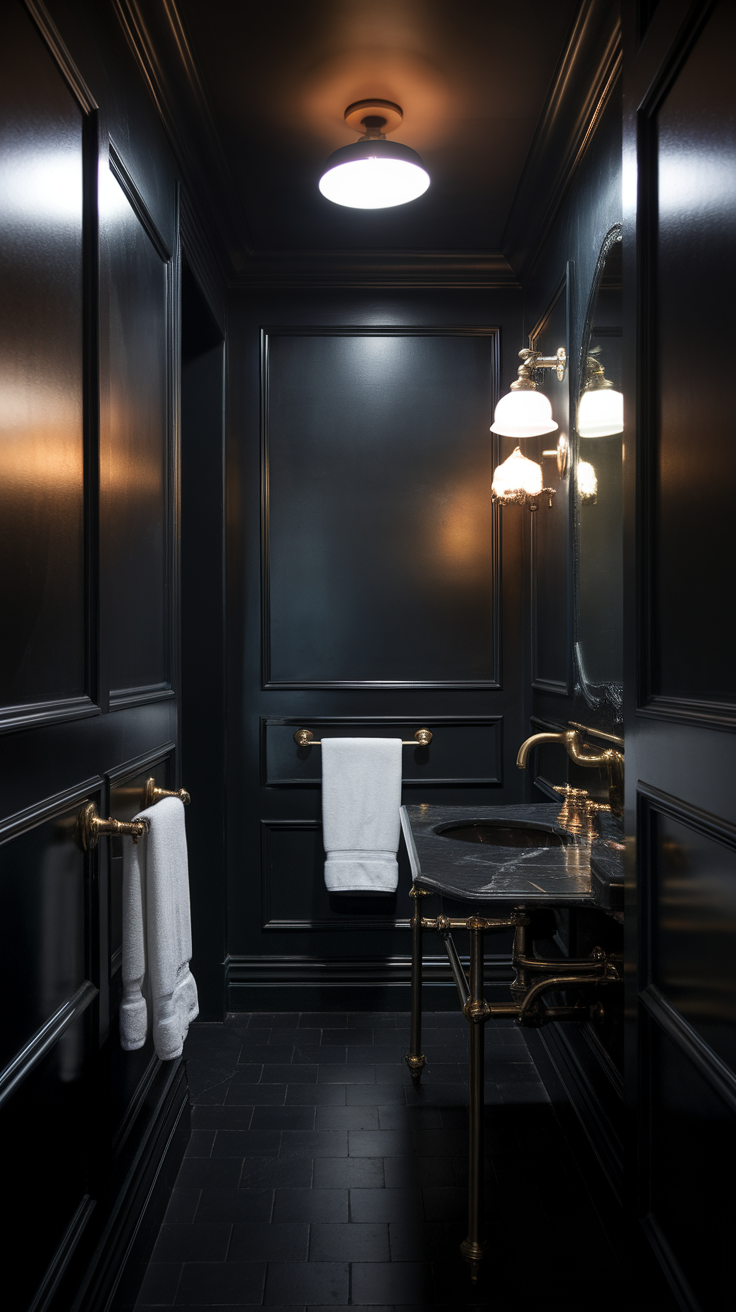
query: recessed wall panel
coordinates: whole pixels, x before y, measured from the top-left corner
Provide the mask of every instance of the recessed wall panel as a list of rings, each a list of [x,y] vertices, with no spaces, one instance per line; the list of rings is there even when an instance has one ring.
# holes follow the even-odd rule
[[[162,688],[168,679],[169,556],[167,542],[169,515],[169,463],[167,266],[122,186],[112,172],[107,178],[103,200],[109,264],[109,320],[110,360],[109,423],[102,451],[101,474],[103,505],[105,650],[112,701]]]
[[[0,708],[79,698],[85,694],[83,227],[83,115],[23,6],[16,4],[3,7],[0,49],[0,558],[0,608],[4,632],[0,648]]]
[[[733,437],[733,389],[729,369],[714,367],[719,344],[731,340],[736,279],[733,252],[736,241],[736,88],[731,72],[731,56],[736,40],[736,10],[731,3],[717,4],[659,107],[655,129],[658,192],[656,262],[652,271],[655,300],[655,394],[649,399],[657,446],[652,488],[654,543],[653,574],[652,693],[659,698],[732,704],[736,699],[736,678],[733,655],[736,638],[736,612],[731,599],[731,562],[733,558],[733,488],[736,483],[736,444]]]
[[[496,386],[496,331],[350,329],[332,333],[318,330],[268,332],[264,337],[264,679],[272,686],[493,685],[496,678],[497,559],[490,494],[492,446],[489,432]]]

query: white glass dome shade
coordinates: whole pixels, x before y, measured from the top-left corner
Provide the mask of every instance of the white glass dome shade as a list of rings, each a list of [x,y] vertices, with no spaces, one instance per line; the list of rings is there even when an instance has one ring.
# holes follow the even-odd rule
[[[423,195],[431,183],[418,152],[402,144],[379,137],[375,139],[364,139],[336,150],[328,159],[319,184],[320,191],[325,198],[337,204],[352,208],[371,209],[387,208],[407,203]]]
[[[596,388],[583,392],[579,404],[577,426],[579,437],[596,438],[623,433],[623,394],[610,387]]]
[[[552,417],[551,405],[547,397],[532,387],[516,390],[512,390],[501,398],[496,407],[491,431],[503,435],[519,439],[539,436],[558,430],[558,425]]]

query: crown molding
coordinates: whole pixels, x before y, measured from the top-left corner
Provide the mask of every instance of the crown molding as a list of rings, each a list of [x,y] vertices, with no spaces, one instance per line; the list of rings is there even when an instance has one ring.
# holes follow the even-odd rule
[[[583,0],[574,19],[566,45],[555,73],[506,223],[500,247],[520,281],[529,272],[549,233],[621,73],[622,55],[620,7],[609,0]]]
[[[415,288],[425,287],[489,289],[520,286],[516,276],[500,251],[394,250],[275,250],[255,251],[249,256],[236,276],[230,279],[230,286],[246,288],[267,287],[300,288],[336,287],[349,288]]]
[[[214,237],[213,250],[223,281],[240,267],[252,248],[247,219],[225,155],[209,100],[180,15],[174,0],[112,0],[112,4],[133,55],[161,118],[193,206],[199,212],[205,227]]]

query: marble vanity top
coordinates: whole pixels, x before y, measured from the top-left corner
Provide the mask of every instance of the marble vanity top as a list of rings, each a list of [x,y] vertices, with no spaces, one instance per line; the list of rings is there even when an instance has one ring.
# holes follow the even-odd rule
[[[605,845],[620,838],[607,828],[590,843],[561,829],[555,822],[560,806],[552,802],[520,805],[475,807],[461,806],[410,805],[401,807],[401,820],[414,880],[422,887],[459,900],[517,902],[531,906],[554,905],[592,907],[616,913],[622,909],[623,866],[621,853]],[[508,847],[451,840],[436,833],[437,827],[465,820],[513,821],[549,826],[566,838],[564,847]]]

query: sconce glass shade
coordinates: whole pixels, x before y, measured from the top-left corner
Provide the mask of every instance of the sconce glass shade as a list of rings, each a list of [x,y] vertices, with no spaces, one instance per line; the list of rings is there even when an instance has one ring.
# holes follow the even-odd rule
[[[580,496],[582,500],[591,500],[596,498],[598,489],[597,478],[594,467],[589,462],[583,461],[578,461],[577,466],[577,483]]]
[[[585,391],[579,401],[577,426],[579,437],[594,438],[614,435],[623,432],[623,394],[609,387],[605,387]]]
[[[490,431],[519,439],[543,435],[558,430],[558,424],[553,420],[551,405],[546,396],[534,389],[522,389],[511,391],[502,397],[496,407]]]
[[[430,185],[430,179],[417,152],[400,143],[383,139],[366,139],[336,150],[328,159],[319,184],[320,191],[325,198],[337,204],[353,208],[374,209],[391,207],[407,203],[421,196]]]
[[[542,492],[543,478],[541,466],[523,456],[518,446],[509,457],[496,468],[492,484],[492,492],[495,498],[503,503],[522,504],[529,499],[539,496]]]

